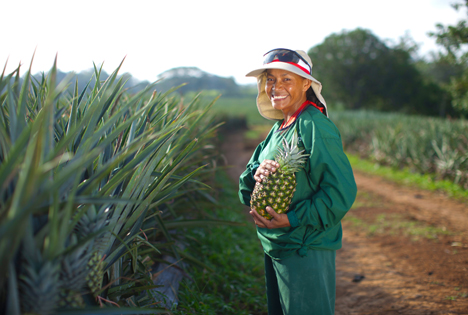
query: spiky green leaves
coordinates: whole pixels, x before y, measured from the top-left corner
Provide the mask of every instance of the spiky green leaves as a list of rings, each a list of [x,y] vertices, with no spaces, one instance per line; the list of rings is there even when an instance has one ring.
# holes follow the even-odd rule
[[[284,137],[282,141],[283,149],[278,147],[278,153],[275,157],[275,160],[280,164],[280,168],[282,169],[284,173],[295,173],[301,169],[306,160],[305,159],[309,154],[303,154],[304,150],[300,151],[297,144],[298,142],[298,136],[296,130],[292,136],[290,145]]]
[[[66,291],[81,292],[85,285],[86,281],[85,279],[89,272],[87,266],[90,260],[92,252],[92,244],[88,243],[79,247],[75,250],[64,256],[61,262],[60,278],[60,282],[62,291]],[[72,234],[69,246],[74,246],[78,243],[76,236]]]
[[[23,257],[24,261],[22,265],[22,269],[20,277],[19,287],[20,293],[22,297],[21,301],[21,308],[24,313],[30,313],[28,312],[47,315],[53,313],[56,308],[56,305],[59,299],[59,289],[60,285],[59,278],[60,265],[55,261],[45,261],[37,250],[25,252]]]
[[[156,212],[167,211],[166,203],[190,194],[200,193],[201,180],[192,181],[193,176],[200,176],[201,165],[206,164],[206,151],[196,152],[196,147],[202,148],[214,134],[213,115],[206,115],[211,105],[200,104],[195,100],[190,104],[185,104],[176,98],[168,98],[168,94],[148,93],[155,87],[152,83],[140,92],[130,95],[124,91],[125,77],[118,77],[118,69],[105,80],[100,79],[100,69],[95,68],[95,75],[84,90],[79,90],[77,83],[71,97],[66,97],[68,90],[66,82],[56,83],[57,68],[55,64],[53,69],[41,79],[32,78],[29,74],[20,80],[18,68],[16,77],[0,75],[0,258],[0,296],[8,301],[7,314],[18,314],[21,306],[25,312],[47,314],[56,310],[59,297],[68,306],[79,305],[77,295],[87,291],[83,282],[87,275],[94,294],[98,293],[102,279],[102,266],[109,266],[112,283],[125,282],[129,272],[149,282],[140,249],[145,245],[144,255],[157,252],[157,248],[141,234],[153,230],[156,223],[145,218],[154,216]],[[21,258],[29,245],[38,244],[37,257],[29,261]],[[113,293],[112,299],[119,300],[121,296],[135,296],[134,289],[130,286]],[[154,304],[153,299],[145,299],[139,306]],[[162,230],[169,213],[158,222]],[[132,268],[122,268],[123,262],[132,263]],[[172,205],[169,210],[174,213],[181,208]],[[155,233],[148,237],[165,238]],[[103,264],[99,255],[107,257]],[[96,253],[90,261],[90,253]]]
[[[108,210],[110,208],[101,207],[99,211],[96,211],[96,207],[94,205],[90,205],[85,213],[82,215],[75,228],[80,238],[85,238],[94,235],[93,240],[92,246],[94,250],[92,251],[98,251],[102,252],[103,245],[104,239],[103,230],[107,224]]]

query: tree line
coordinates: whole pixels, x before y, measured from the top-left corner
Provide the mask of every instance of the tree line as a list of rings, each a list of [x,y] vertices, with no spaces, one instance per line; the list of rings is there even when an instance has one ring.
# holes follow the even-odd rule
[[[402,37],[399,43],[391,46],[373,34],[370,30],[359,28],[330,35],[322,43],[311,48],[308,53],[314,64],[312,74],[324,84],[324,97],[335,106],[340,106],[347,109],[368,109],[384,111],[392,111],[435,116],[468,117],[468,54],[466,49],[468,42],[468,28],[466,19],[453,26],[436,25],[436,30],[428,35],[434,37],[441,50],[433,53],[427,58],[417,57],[418,46],[409,35]],[[468,0],[453,5],[454,9],[468,8]]]

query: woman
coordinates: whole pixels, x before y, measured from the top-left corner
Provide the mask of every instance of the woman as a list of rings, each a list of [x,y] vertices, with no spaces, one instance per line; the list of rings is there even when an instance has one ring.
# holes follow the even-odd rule
[[[268,119],[277,121],[264,141],[257,147],[240,179],[239,196],[242,203],[249,206],[252,192],[256,182],[262,182],[262,178],[276,171],[279,165],[274,159],[283,137],[289,142],[296,131],[299,137],[299,143],[309,155],[303,169],[296,173],[297,187],[287,213],[278,214],[268,205],[265,210],[273,217],[270,221],[266,219],[252,208],[250,212],[257,227],[257,233],[265,253],[265,270],[268,306],[268,314],[277,315],[334,314],[335,294],[335,251],[341,247],[342,230],[340,221],[353,204],[357,191],[351,167],[343,151],[340,133],[333,123],[329,120],[326,104],[321,94],[321,83],[312,76],[312,62],[307,54],[302,50],[274,49],[265,54],[263,66],[246,75],[257,77],[258,89],[257,106],[261,115]]]

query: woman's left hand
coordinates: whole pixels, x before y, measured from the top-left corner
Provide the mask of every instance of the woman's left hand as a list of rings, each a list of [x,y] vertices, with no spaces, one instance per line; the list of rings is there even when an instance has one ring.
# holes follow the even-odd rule
[[[278,228],[287,227],[291,226],[287,215],[285,214],[279,214],[274,211],[270,206],[267,206],[265,210],[273,217],[270,221],[260,215],[256,210],[252,209],[251,208],[250,214],[251,214],[253,218],[255,223],[258,227],[271,229]]]

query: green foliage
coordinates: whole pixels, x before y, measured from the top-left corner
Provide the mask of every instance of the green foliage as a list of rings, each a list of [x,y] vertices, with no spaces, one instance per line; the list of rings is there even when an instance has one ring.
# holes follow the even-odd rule
[[[324,84],[323,95],[329,103],[341,104],[346,109],[370,109],[386,111],[399,111],[430,115],[439,115],[439,101],[441,90],[438,86],[430,82],[426,82],[412,60],[411,55],[415,48],[402,43],[394,47],[389,47],[381,40],[368,30],[358,29],[351,31],[346,31],[328,36],[323,43],[311,48],[308,53],[314,64],[314,75]]]
[[[171,69],[159,75],[162,80],[155,85],[159,90],[166,91],[170,90],[170,89],[175,86],[183,85],[176,91],[184,96],[188,92],[196,92],[198,93],[203,90],[216,90],[223,94],[230,96],[234,96],[240,94],[240,87],[235,82],[233,78],[225,78],[207,73],[195,67],[180,67]]]
[[[211,271],[205,268],[191,268],[190,273],[193,279],[185,279],[179,293],[180,303],[174,314],[267,314],[266,306],[265,285],[263,270],[263,252],[257,237],[255,227],[247,216],[247,211],[240,207],[237,195],[237,187],[225,174],[220,171],[217,175],[217,190],[221,191],[219,204],[223,206],[218,207],[216,214],[219,219],[232,221],[243,222],[243,226],[235,227],[225,227],[219,226],[209,229],[200,229],[189,232],[191,241],[187,249],[190,254],[201,258],[203,262],[213,270]]]
[[[69,94],[67,79],[57,82],[57,68],[55,63],[50,72],[39,79],[33,79],[28,71],[21,81],[18,69],[9,75],[1,74],[0,81],[0,192],[0,308],[2,312],[14,315],[24,313],[51,314],[66,308],[107,304],[106,310],[92,313],[115,314],[129,313],[129,309],[116,308],[111,306],[131,307],[138,306],[132,313],[168,313],[154,307],[155,298],[149,289],[155,288],[149,272],[161,252],[179,257],[171,236],[173,229],[193,225],[186,206],[201,197],[213,200],[206,192],[210,176],[210,171],[202,169],[213,159],[215,152],[209,144],[216,129],[212,116],[207,114],[210,106],[201,106],[197,99],[187,104],[163,94],[153,93],[154,83],[134,95],[124,92],[125,78],[116,76],[120,67],[105,80],[101,81],[101,69],[95,67],[93,87],[80,91],[76,81],[73,85],[73,93]]]
[[[254,126],[260,124],[267,124],[272,121],[270,121],[262,117],[259,113],[256,104],[256,96],[248,96],[240,98],[236,98],[224,97],[222,95],[213,108],[213,110],[216,115],[220,115],[220,117],[227,117],[231,118],[235,117],[245,119],[247,126]]]
[[[428,178],[450,181],[461,189],[468,187],[468,121],[460,120],[453,121],[446,119],[411,116],[400,114],[387,114],[365,111],[345,111],[332,113],[331,118],[340,130],[346,150],[357,154],[362,157],[369,158],[381,165],[386,165],[398,169],[408,168],[408,172],[405,176],[415,173],[420,174],[427,174]]]
[[[214,105],[212,111],[219,121],[224,121],[225,125],[222,127],[229,130],[236,129],[254,128],[257,126],[272,126],[275,121],[268,120],[261,116],[256,105],[256,94],[253,94],[252,91],[247,91],[245,96],[233,97],[221,95]],[[206,102],[209,102],[215,98],[219,94],[211,93],[204,91],[201,95],[201,99]],[[192,94],[188,92],[187,97],[190,97]]]
[[[438,64],[440,70],[440,64],[445,64],[447,69],[455,69],[455,71],[451,71],[452,76],[441,81],[442,85],[451,96],[454,109],[460,114],[468,117],[468,31],[468,15],[467,18],[459,21],[456,25],[445,26],[441,24],[436,24],[437,32],[430,32],[430,36],[435,37],[438,44],[443,47],[445,51],[436,56],[434,63]],[[468,13],[468,0],[452,4],[457,11],[462,8]]]
[[[348,158],[353,168],[367,173],[377,175],[403,185],[415,187],[428,190],[445,192],[449,196],[459,199],[462,201],[468,201],[468,191],[460,186],[448,180],[440,180],[434,179],[434,174],[422,174],[412,171],[408,168],[398,169],[391,167],[381,165],[371,160],[364,159],[357,155],[347,153]]]

